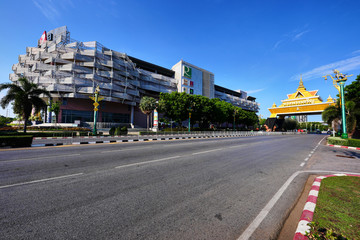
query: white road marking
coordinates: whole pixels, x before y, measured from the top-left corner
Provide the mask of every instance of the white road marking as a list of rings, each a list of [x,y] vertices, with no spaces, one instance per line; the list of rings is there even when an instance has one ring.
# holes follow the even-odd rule
[[[136,166],[152,163],[164,161],[172,159],[178,158],[181,156],[175,156],[171,157],[160,159],[143,162],[140,162],[131,164],[123,165],[115,167],[116,169],[129,167],[132,166]]]
[[[135,150],[139,150],[139,148],[129,148],[127,149],[121,149],[113,150],[103,151],[100,153],[106,153],[117,152],[130,151]],[[140,149],[148,149],[152,147],[150,147],[143,147]]]
[[[313,155],[311,154],[307,155],[310,157]]]
[[[201,152],[192,153],[192,155],[195,155],[207,153],[216,151],[223,150],[223,148],[218,148],[220,149],[215,149]]]
[[[45,159],[50,158],[61,157],[65,157],[78,156],[82,154],[70,154],[68,155],[57,155],[42,157],[31,158],[21,159],[12,160],[0,161],[0,163],[9,162],[23,161],[34,160]]]
[[[304,161],[308,161],[309,159],[310,158],[305,158]]]
[[[297,175],[301,172],[298,171],[291,175],[291,176],[278,191],[271,199],[261,211],[258,215],[241,235],[238,239],[239,240],[246,240],[250,238],[253,233],[265,218],[278,200]]]
[[[35,183],[44,182],[54,180],[66,178],[71,177],[78,176],[83,174],[85,173],[78,173],[76,174],[66,175],[62,176],[49,178],[37,180],[27,182],[12,184],[8,185],[0,186],[0,189],[3,189],[11,187],[25,185]]]
[[[300,164],[300,167],[303,167],[305,164],[305,162],[304,162]]]

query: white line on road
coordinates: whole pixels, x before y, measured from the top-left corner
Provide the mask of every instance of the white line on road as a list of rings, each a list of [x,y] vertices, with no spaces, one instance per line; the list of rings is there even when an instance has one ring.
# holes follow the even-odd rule
[[[123,165],[115,167],[116,169],[129,167],[132,166],[137,166],[151,163],[164,161],[172,159],[178,158],[181,156],[175,156],[171,157],[160,159],[143,162],[140,162],[131,164]]]
[[[286,189],[300,172],[298,171],[291,175],[291,176],[278,191],[266,205],[261,211],[258,215],[247,228],[241,235],[238,239],[239,240],[246,240],[250,238],[253,233],[265,218],[278,200],[285,191]]]
[[[303,167],[305,164],[305,162],[304,162],[300,164],[300,167]]]
[[[309,159],[310,158],[305,158],[304,161],[308,161]]]
[[[223,148],[218,148],[220,149],[215,149],[201,152],[192,153],[192,155],[202,154],[211,152],[223,150]]]
[[[81,154],[70,154],[68,155],[55,155],[43,157],[30,158],[24,159],[8,160],[4,161],[0,161],[0,163],[9,162],[23,161],[32,160],[36,160],[49,158],[64,157],[78,156]]]
[[[79,173],[75,174],[67,175],[56,177],[43,179],[26,182],[13,184],[8,185],[0,186],[0,189],[3,189],[11,187],[25,185],[35,183],[44,182],[54,180],[66,178],[71,177],[78,176],[83,174],[85,173]]]
[[[129,148],[127,149],[121,149],[113,150],[103,151],[100,153],[104,153],[119,152],[128,151],[135,150],[139,150],[139,148]],[[153,147],[141,147],[141,149],[146,149],[151,148]]]
[[[323,137],[319,142],[318,145],[322,144],[320,143],[328,136]]]
[[[310,157],[313,155],[311,154],[307,155]]]

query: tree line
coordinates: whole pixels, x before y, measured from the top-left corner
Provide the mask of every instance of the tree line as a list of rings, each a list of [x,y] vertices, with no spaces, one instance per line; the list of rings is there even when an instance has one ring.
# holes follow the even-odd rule
[[[228,127],[233,125],[235,122],[235,126],[242,125],[242,127],[251,127],[258,123],[258,117],[254,112],[243,110],[242,108],[234,106],[230,103],[221,100],[217,98],[210,99],[207,97],[199,95],[192,95],[185,93],[173,92],[171,93],[160,93],[157,109],[159,113],[163,114],[164,118],[174,121],[180,125],[189,118],[189,113],[191,113],[191,125],[198,124],[201,129],[208,129],[211,124],[219,127],[224,126]]]

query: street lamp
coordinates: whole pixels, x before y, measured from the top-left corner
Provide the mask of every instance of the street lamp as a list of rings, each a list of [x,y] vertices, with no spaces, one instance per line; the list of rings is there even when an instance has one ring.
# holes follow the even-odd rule
[[[188,109],[189,113],[189,117],[188,130],[189,134],[191,130],[190,131],[191,127],[191,112],[194,110],[191,108],[195,106],[195,103],[192,103]]]
[[[93,135],[96,135],[97,133],[96,125],[97,123],[97,115],[99,103],[98,102],[104,99],[103,97],[99,97],[99,94],[100,90],[99,86],[97,86],[94,92],[94,96],[90,96],[90,98],[94,101],[93,106],[94,104],[94,120]]]
[[[340,105],[341,103],[342,117],[342,126],[343,132],[340,138],[347,139],[348,137],[346,126],[346,120],[345,107],[344,88],[345,83],[348,77],[351,77],[352,75],[341,74],[338,70],[335,69],[334,72],[335,76],[333,77],[330,75],[326,75],[322,77],[326,78],[324,79],[327,80],[327,76],[330,76],[333,81],[334,86],[339,90],[339,84],[340,86],[340,94],[341,100]]]
[[[235,121],[236,115],[238,111],[238,109],[234,109],[234,115],[233,113],[234,118],[233,123],[233,131],[235,131]]]

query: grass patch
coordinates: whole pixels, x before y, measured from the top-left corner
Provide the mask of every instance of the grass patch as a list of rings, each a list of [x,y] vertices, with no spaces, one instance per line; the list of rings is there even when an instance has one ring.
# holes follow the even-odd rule
[[[330,177],[322,180],[313,221],[318,224],[319,227],[329,229],[338,234],[349,239],[359,239],[360,233],[360,177],[353,177],[347,176],[345,177]]]

